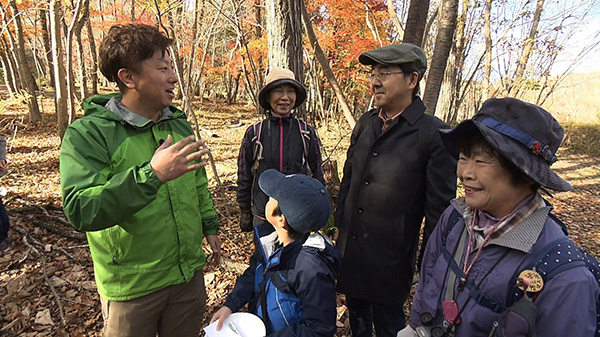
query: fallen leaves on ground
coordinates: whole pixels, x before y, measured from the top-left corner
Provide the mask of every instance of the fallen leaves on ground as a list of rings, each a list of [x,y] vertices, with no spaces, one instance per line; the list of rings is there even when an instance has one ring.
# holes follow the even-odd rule
[[[23,122],[25,111],[11,103],[10,113],[0,107],[0,132],[9,138],[9,174],[0,179],[0,185],[9,191],[4,199],[10,214],[13,229],[9,235],[13,241],[10,252],[0,253],[0,336],[101,336],[102,320],[90,254],[85,237],[67,224],[61,209],[58,167],[59,140],[55,133],[55,115],[44,114],[44,125],[28,125]],[[219,267],[205,268],[205,279],[208,296],[204,325],[208,322],[213,313],[218,310],[233,287],[236,279],[243,271],[252,251],[251,234],[240,232],[238,225],[239,214],[235,198],[236,160],[240,141],[246,128],[258,119],[250,106],[204,103],[196,113],[203,130],[202,134],[214,157],[222,185],[218,187],[214,178],[210,179],[210,187],[221,222],[220,236],[224,259]],[[568,226],[574,240],[594,255],[600,256],[600,159],[573,153],[564,148],[554,168],[576,188],[570,192],[557,194],[550,198],[555,207],[555,212]],[[350,131],[343,123],[332,123],[318,129],[328,159],[343,165]],[[338,300],[338,336],[348,336],[348,315],[342,295]],[[209,176],[213,177],[215,173],[208,169]],[[210,252],[209,246],[205,244],[205,251]]]

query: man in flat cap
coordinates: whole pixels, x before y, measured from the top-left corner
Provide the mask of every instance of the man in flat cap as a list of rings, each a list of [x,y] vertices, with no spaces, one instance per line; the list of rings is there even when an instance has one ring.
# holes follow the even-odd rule
[[[456,184],[456,162],[443,148],[438,129],[449,127],[436,117],[425,113],[426,108],[418,95],[419,85],[427,66],[426,56],[420,47],[407,43],[400,43],[365,52],[359,56],[359,62],[372,67],[368,77],[377,108],[364,113],[357,123],[352,134],[335,214],[335,223],[339,230],[337,245],[344,256],[338,279],[338,291],[346,295],[352,333],[354,337],[373,336],[373,323],[378,337],[395,336],[397,331],[405,327],[404,304],[409,294],[414,273],[420,231],[424,217],[423,247],[434,228],[440,215],[455,196]]]

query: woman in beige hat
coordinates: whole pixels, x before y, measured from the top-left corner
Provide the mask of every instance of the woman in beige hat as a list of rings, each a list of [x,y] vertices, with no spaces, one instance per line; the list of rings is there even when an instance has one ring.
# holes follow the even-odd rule
[[[288,69],[274,68],[266,78],[264,87],[260,90],[258,102],[266,112],[267,118],[250,126],[246,131],[242,142],[238,159],[238,176],[237,199],[241,210],[240,226],[243,231],[252,231],[253,227],[266,221],[264,211],[268,198],[259,188],[257,182],[261,173],[268,169],[275,169],[285,174],[305,174],[313,177],[325,184],[321,165],[320,142],[313,128],[293,115],[292,111],[306,100],[306,91],[303,85],[295,79],[294,73]]]

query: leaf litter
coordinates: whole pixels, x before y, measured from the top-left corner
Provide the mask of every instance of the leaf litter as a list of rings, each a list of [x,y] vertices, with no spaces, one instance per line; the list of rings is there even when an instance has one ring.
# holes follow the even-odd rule
[[[29,125],[24,122],[26,113],[24,106],[8,100],[0,108],[0,131],[8,140],[9,173],[0,179],[0,186],[6,189],[7,194],[3,198],[9,212],[12,229],[8,236],[12,239],[11,250],[0,255],[0,336],[101,336],[102,320],[91,259],[85,236],[68,225],[61,208],[59,169],[60,142],[55,131],[56,119],[54,115],[44,114],[44,123],[40,125]],[[205,102],[195,110],[202,129],[201,134],[214,157],[222,186],[217,186],[213,171],[207,166],[209,185],[220,218],[223,259],[219,267],[205,267],[205,280],[208,297],[203,326],[207,324],[213,313],[221,307],[239,275],[243,272],[253,249],[251,234],[240,232],[238,225],[239,210],[235,198],[237,155],[245,129],[259,118],[251,106]],[[571,182],[574,187],[573,191],[555,194],[550,200],[555,208],[554,213],[566,223],[574,240],[595,256],[600,256],[600,159],[571,152],[564,147],[559,154],[559,160],[553,167],[561,176]],[[344,121],[340,119],[319,127],[318,131],[323,144],[325,162],[337,162],[338,172],[344,163],[350,132]],[[338,296],[338,336],[349,336],[348,316],[343,296]],[[45,100],[45,111],[53,111],[51,100]],[[337,189],[330,185],[330,190],[334,196]],[[204,251],[211,251],[204,242]]]

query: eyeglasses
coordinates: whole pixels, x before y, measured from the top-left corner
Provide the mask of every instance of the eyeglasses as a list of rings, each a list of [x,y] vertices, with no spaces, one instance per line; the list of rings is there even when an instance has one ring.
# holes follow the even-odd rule
[[[379,81],[383,81],[388,75],[397,74],[403,74],[403,72],[402,71],[399,71],[395,72],[388,72],[372,73],[368,73],[367,72],[366,77],[369,81],[373,81],[376,77]]]

